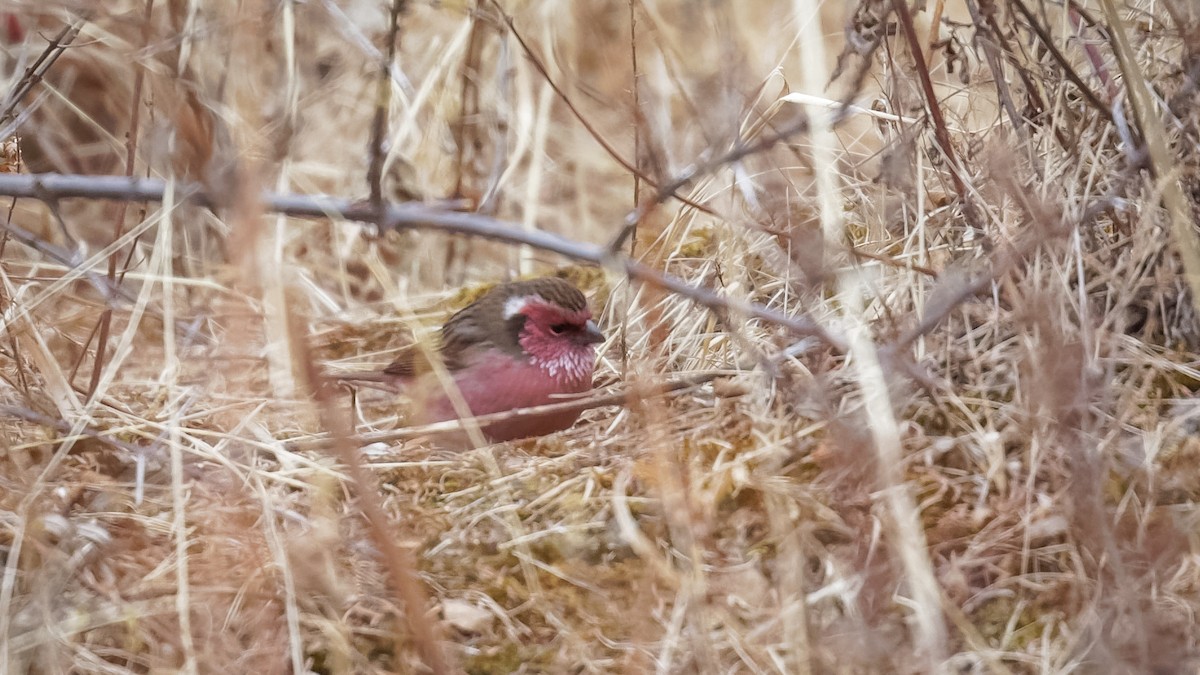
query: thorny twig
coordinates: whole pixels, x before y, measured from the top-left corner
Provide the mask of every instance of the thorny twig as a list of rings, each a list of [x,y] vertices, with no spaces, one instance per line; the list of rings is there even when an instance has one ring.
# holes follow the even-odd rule
[[[0,115],[0,122],[11,118],[16,108],[29,92],[38,84],[49,69],[78,35],[87,20],[84,16],[78,19],[72,24],[63,28],[49,43],[38,58],[26,71],[18,83],[10,92],[4,101]]]

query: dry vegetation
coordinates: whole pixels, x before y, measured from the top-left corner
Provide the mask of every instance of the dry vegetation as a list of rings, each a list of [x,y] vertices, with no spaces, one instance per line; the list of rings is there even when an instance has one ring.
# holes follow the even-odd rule
[[[8,1],[0,6],[0,93],[33,83],[0,122],[6,171],[150,176],[205,185],[213,203],[13,199],[0,257],[0,673],[413,673],[434,671],[480,673],[1187,673],[1200,668],[1200,582],[1197,315],[1193,284],[1200,283],[1200,11],[1191,0],[929,0],[898,14],[889,0],[848,4],[769,0],[407,1],[393,36],[383,0]],[[337,433],[352,420],[363,434],[403,427],[388,396],[329,393],[313,369],[369,368],[493,280],[553,271],[587,288],[607,333],[597,383],[656,387],[692,377],[701,384],[590,411],[570,433],[452,454],[417,440],[350,447]],[[277,217],[255,199],[261,190],[367,198],[374,173],[383,198],[474,212],[604,246],[635,220],[624,254],[742,305],[712,312],[651,279],[628,281],[618,259],[596,268],[530,248],[418,229],[381,232],[358,222]],[[821,325],[815,337],[745,313],[745,302]],[[38,79],[27,72],[56,36],[69,45]],[[378,93],[392,42],[391,95]]]

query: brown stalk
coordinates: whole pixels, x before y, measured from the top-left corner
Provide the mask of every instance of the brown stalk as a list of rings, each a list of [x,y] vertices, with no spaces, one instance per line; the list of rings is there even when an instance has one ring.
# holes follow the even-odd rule
[[[639,163],[639,168],[642,161],[641,137],[642,127],[641,105],[637,45],[637,21],[635,0],[628,0],[629,18],[631,70],[632,79],[631,89],[634,116],[637,121],[633,128],[633,146],[635,161]],[[635,210],[638,210],[641,196],[641,173],[633,172],[633,189],[632,200]],[[638,223],[634,222],[631,226],[631,234],[630,257],[636,258],[636,230]],[[624,352],[624,334],[622,334],[622,352]]]
[[[436,675],[445,675],[455,671],[439,643],[439,631],[431,614],[431,601],[421,583],[413,554],[396,543],[394,530],[380,501],[380,490],[372,474],[364,467],[353,439],[352,429],[344,413],[344,406],[339,406],[333,398],[333,390],[314,358],[307,339],[297,339],[296,356],[301,365],[322,425],[330,435],[330,445],[348,473],[373,542],[378,549],[390,584],[397,597],[404,622],[426,667]],[[292,335],[304,336],[298,317],[289,311]]]
[[[451,193],[456,197],[463,197],[466,180],[467,164],[466,151],[474,145],[467,137],[468,127],[474,127],[477,123],[479,108],[479,89],[476,83],[479,75],[479,64],[487,26],[479,7],[480,0],[474,0],[474,7],[470,13],[471,28],[460,74],[459,100],[461,105],[457,118],[451,122],[450,128],[455,144],[455,186]]]
[[[1019,112],[1013,100],[1004,68],[1004,62],[999,55],[999,46],[1004,38],[994,19],[994,10],[985,14],[981,11],[977,0],[968,0],[967,7],[978,32],[976,39],[983,50],[1000,101],[1014,129],[1026,143],[1030,138],[1024,119]]]
[[[637,43],[638,30],[635,0],[628,0],[631,71],[632,80],[630,84],[632,97],[634,122],[633,129],[633,145],[634,157],[640,168],[643,162],[642,153],[642,139],[643,117],[641,113],[641,105]],[[622,320],[618,336],[618,345],[621,361],[621,371],[623,376],[628,373],[628,320]],[[640,174],[635,172],[632,176],[632,202],[635,212],[640,212],[641,191],[642,187]],[[630,242],[629,258],[637,259],[637,228],[640,221],[636,221],[628,226]],[[627,293],[624,311],[626,318],[632,307],[633,298],[632,294]]]
[[[141,107],[140,103],[145,74],[145,70],[136,59],[132,64],[134,71],[134,82],[131,100],[130,127],[126,140],[126,159],[125,176],[133,177],[139,131]],[[101,314],[96,332],[97,344],[93,367],[85,398],[91,399],[98,388],[105,361],[112,316],[112,308],[106,308]],[[149,46],[151,23],[154,0],[146,0],[142,21],[142,50]],[[119,204],[113,227],[113,241],[119,240],[122,235],[129,202],[123,200]],[[107,280],[111,286],[119,287],[121,282],[116,278],[118,250],[114,250],[108,260]],[[86,354],[87,342],[82,351]],[[131,245],[130,256],[135,247]]]
[[[381,210],[383,204],[382,181],[382,170],[385,157],[383,138],[386,132],[392,91],[391,67],[395,60],[399,30],[399,19],[404,3],[399,0],[392,0],[389,15],[389,29],[387,35],[388,42],[384,57],[379,64],[380,68],[377,84],[376,99],[372,122],[368,153],[370,159],[367,174],[371,206]]]
[[[983,219],[962,175],[965,168],[959,160],[950,137],[923,53],[922,47],[913,23],[911,12],[905,0],[892,0],[892,4],[897,15],[915,65],[915,69],[924,95],[934,130],[935,139],[947,162],[951,179],[959,196],[963,214],[969,227],[984,236]]]

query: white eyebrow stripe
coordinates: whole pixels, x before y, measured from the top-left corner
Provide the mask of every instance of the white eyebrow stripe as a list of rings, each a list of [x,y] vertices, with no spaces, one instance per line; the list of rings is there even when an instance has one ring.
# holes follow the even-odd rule
[[[504,307],[504,319],[507,320],[522,312],[532,296],[513,296],[506,301]]]

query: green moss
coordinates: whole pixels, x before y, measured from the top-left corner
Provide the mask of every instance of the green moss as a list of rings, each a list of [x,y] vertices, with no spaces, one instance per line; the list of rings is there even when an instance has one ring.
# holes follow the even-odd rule
[[[971,618],[973,623],[982,636],[995,644],[1000,644],[1005,636],[1005,632],[1011,620],[1016,607],[1017,599],[1011,596],[997,596],[986,601],[972,613]],[[1032,620],[1028,617],[1023,616],[1018,619],[1018,625],[1024,625]]]
[[[519,669],[521,665],[527,662],[523,657],[521,646],[514,643],[504,643],[497,648],[484,653],[480,653],[465,660],[463,664],[466,672],[472,675],[488,675],[514,672]]]
[[[677,258],[689,258],[708,259],[713,257],[716,252],[714,234],[711,227],[692,228],[687,239],[679,248]]]
[[[1019,596],[997,596],[987,601],[974,611],[971,616],[973,623],[982,636],[998,647],[1008,650],[1022,651],[1030,645],[1044,638],[1046,631],[1058,623],[1057,614],[1052,608],[1040,607],[1034,603],[1027,602],[1022,605],[1014,620],[1013,614],[1017,609],[1021,601]]]

